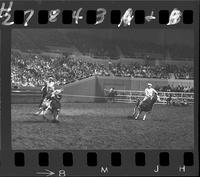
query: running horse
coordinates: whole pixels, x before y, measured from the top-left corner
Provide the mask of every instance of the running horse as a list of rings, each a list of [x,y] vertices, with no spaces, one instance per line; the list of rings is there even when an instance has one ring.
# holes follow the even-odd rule
[[[133,114],[133,118],[138,119],[141,113],[144,112],[145,112],[144,117],[143,115],[143,120],[147,119],[146,118],[146,114],[152,111],[153,105],[157,102],[155,101],[160,100],[159,96],[155,93],[154,93],[151,99],[151,97],[148,98],[140,104],[141,100],[138,99],[135,105]],[[137,115],[136,113],[137,111]]]
[[[58,120],[60,111],[61,109],[61,105],[60,101],[62,98],[61,92],[63,91],[62,89],[60,90],[56,90],[49,94],[44,100],[42,104],[42,108],[43,110],[41,114],[46,121],[47,119],[46,117],[47,113],[51,113],[53,117],[53,121],[51,122],[59,122]]]

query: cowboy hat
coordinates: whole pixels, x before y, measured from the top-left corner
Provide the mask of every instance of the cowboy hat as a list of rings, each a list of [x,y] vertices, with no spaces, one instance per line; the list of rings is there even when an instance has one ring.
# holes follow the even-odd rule
[[[49,77],[48,80],[54,80],[54,78],[53,77]]]

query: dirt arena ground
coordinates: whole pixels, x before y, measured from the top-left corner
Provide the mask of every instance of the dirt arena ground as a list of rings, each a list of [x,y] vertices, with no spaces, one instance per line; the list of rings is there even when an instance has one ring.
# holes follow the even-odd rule
[[[33,104],[12,104],[12,145],[13,149],[62,149],[69,150],[82,149],[80,150],[93,149],[191,149],[194,145],[193,118],[194,120],[193,106],[185,107],[176,107],[164,105],[155,105],[151,115],[147,115],[147,118],[144,122],[142,119],[134,120],[127,117],[131,114],[133,105],[125,103],[63,103],[60,118],[60,123],[54,123],[46,122],[40,117],[32,114],[37,111],[37,105]]]

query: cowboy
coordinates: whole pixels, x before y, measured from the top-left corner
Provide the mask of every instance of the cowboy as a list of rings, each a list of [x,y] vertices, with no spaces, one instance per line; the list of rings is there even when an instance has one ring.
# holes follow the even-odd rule
[[[140,105],[146,100],[149,98],[153,99],[152,98],[154,93],[158,94],[158,93],[153,87],[152,89],[152,85],[153,84],[149,83],[148,82],[147,87],[145,90],[145,95],[144,99],[140,102]]]
[[[53,77],[50,77],[46,83],[46,85],[41,89],[43,93],[43,102],[45,98],[50,101],[51,100],[51,96],[52,94],[55,90],[55,85]]]
[[[51,99],[51,95],[55,90],[55,85],[54,80],[51,76],[46,83],[45,81],[45,86],[43,86],[41,90],[42,92],[42,97],[39,107],[39,111],[36,112],[35,115],[39,115],[42,111],[42,104],[46,98],[46,101],[49,101],[50,103]]]
[[[55,83],[53,77],[50,77],[47,84],[48,90],[49,91],[54,91],[55,89]]]
[[[115,88],[113,86],[111,89],[110,87],[109,94],[112,94],[115,90]]]

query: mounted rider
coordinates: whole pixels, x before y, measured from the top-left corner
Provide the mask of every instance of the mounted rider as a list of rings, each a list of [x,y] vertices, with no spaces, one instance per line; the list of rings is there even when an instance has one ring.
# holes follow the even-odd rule
[[[43,108],[42,105],[44,101],[45,100],[50,102],[52,93],[55,91],[55,83],[53,77],[49,77],[48,81],[45,81],[45,85],[43,86],[41,90],[42,92],[42,98],[39,105],[39,111],[35,113],[35,115],[39,115],[41,112]]]
[[[47,86],[49,91],[54,91],[55,89],[55,83],[53,77],[50,77],[48,81],[48,82]]]
[[[141,101],[139,105],[140,105],[146,100],[149,98],[151,98],[152,99],[154,94],[157,94],[158,96],[158,92],[153,88],[152,89],[152,85],[153,84],[149,83],[148,82],[147,87],[145,90],[145,96],[143,100]],[[160,101],[159,95],[158,97],[158,101]]]
[[[115,92],[115,88],[113,86],[111,89],[110,87],[109,94],[111,94]]]
[[[59,122],[58,119],[61,108],[61,104],[60,101],[62,97],[61,92],[64,90],[62,89],[55,89],[55,90],[48,94],[44,101],[44,103],[43,114],[42,114],[44,119],[46,119],[46,116],[45,115],[50,111],[53,116],[53,122]]]
[[[152,111],[153,106],[157,100],[160,101],[160,96],[159,98],[158,93],[153,87],[152,89],[152,84],[150,83],[146,84],[148,85],[146,89],[145,90],[145,96],[143,100],[141,101],[138,99],[136,103],[136,106],[134,108],[133,116],[136,120],[140,116],[141,112],[145,112],[144,117],[143,115],[143,120],[147,119],[146,118],[146,114]],[[136,109],[138,113],[137,114],[136,116]],[[147,101],[148,99],[148,103]]]
[[[49,99],[50,99],[52,94],[55,90],[55,83],[53,77],[49,77],[48,81],[47,82],[47,93],[46,98]]]

